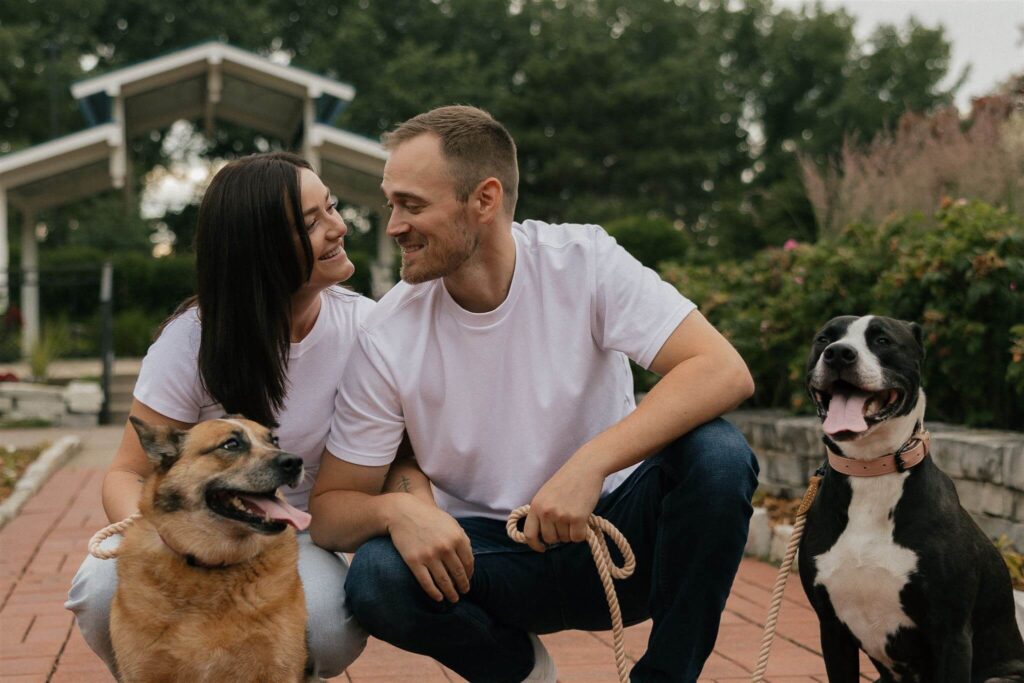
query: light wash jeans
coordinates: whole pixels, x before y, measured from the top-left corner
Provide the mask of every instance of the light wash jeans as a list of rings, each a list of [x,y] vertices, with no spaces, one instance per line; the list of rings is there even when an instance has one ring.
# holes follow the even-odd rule
[[[345,606],[344,585],[349,566],[344,558],[316,546],[307,532],[297,536],[299,550],[298,570],[303,586],[308,614],[307,629],[308,661],[306,674],[327,678],[339,675],[364,649],[367,636]],[[94,652],[101,658],[116,677],[116,667],[109,632],[110,607],[117,585],[116,560],[101,560],[89,555],[84,561],[73,580],[65,607],[74,613],[84,639]],[[105,550],[116,546],[122,537],[113,536],[102,543]]]

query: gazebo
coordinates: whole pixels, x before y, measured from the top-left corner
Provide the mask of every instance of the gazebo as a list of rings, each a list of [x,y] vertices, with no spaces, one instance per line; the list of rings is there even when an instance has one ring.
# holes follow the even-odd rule
[[[209,42],[75,83],[71,89],[90,127],[81,131],[0,157],[0,310],[7,310],[9,293],[8,208],[16,208],[21,215],[23,352],[27,354],[39,340],[38,248],[34,225],[39,212],[111,189],[121,189],[133,196],[129,141],[181,119],[199,121],[209,135],[220,121],[237,124],[284,141],[308,160],[342,202],[374,210],[383,226],[379,185],[387,153],[379,143],[329,125],[356,94],[349,85],[294,67],[281,65],[247,51],[219,42]],[[380,297],[391,285],[392,244],[381,229],[377,231],[378,257],[372,268],[373,295]]]

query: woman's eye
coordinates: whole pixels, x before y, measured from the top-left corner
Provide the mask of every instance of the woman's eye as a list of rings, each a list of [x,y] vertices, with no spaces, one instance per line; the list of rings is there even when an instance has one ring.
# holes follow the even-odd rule
[[[334,213],[337,207],[337,203],[338,202],[334,201],[327,206],[327,213],[329,214]]]

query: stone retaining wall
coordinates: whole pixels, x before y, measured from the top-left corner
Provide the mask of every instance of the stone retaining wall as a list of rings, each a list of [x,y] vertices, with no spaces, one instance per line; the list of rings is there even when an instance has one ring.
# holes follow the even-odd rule
[[[963,506],[992,538],[1005,534],[1019,550],[1024,550],[1024,433],[992,430],[975,430],[938,423],[927,423],[932,437],[932,455],[937,465],[954,480]],[[727,416],[744,434],[757,456],[761,466],[760,480],[763,488],[773,495],[801,496],[811,473],[825,461],[819,421],[814,417],[794,417],[781,411],[738,411]]]

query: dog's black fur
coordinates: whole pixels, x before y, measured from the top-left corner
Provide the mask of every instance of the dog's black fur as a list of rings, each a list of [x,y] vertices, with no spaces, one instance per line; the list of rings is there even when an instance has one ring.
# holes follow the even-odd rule
[[[831,683],[854,683],[859,680],[859,649],[868,649],[854,630],[866,639],[882,637],[883,649],[868,653],[885,683],[987,683],[1024,681],[1024,642],[1016,624],[1010,577],[999,553],[959,503],[953,483],[929,457],[908,471],[857,481],[828,467],[818,494],[807,516],[805,534],[800,544],[799,567],[803,587],[818,616],[828,678]],[[920,389],[921,333],[918,325],[876,316],[868,320],[847,316],[833,319],[816,335],[807,365],[807,386],[823,420],[834,393],[854,386],[894,398],[867,420],[868,430],[859,433],[839,432],[831,440],[832,449],[847,457],[866,459],[891,453],[922,426],[924,395]],[[877,611],[880,619],[901,622],[892,630],[869,626]],[[890,603],[881,587],[888,585],[898,589],[897,606]],[[854,526],[868,533],[857,540],[843,532]],[[873,549],[879,566],[871,566]]]

